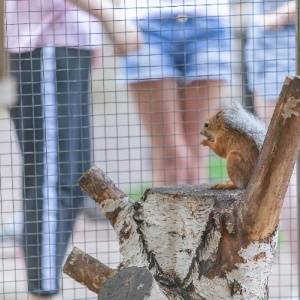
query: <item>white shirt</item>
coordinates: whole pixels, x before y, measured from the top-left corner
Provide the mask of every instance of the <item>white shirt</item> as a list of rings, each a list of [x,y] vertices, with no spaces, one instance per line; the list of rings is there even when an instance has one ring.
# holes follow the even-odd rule
[[[133,20],[136,19],[169,17],[174,16],[182,15],[203,16],[229,16],[229,9],[228,0],[120,0],[119,2],[122,7],[126,9],[126,17]]]

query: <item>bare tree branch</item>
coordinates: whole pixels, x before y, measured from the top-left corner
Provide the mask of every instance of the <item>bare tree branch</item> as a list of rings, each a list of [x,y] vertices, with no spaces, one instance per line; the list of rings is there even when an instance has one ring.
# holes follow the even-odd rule
[[[114,275],[117,271],[108,267],[89,255],[75,247],[69,255],[65,263],[63,268],[63,272],[78,282],[85,286],[90,290],[98,294],[103,283],[108,279]]]
[[[276,229],[278,225],[281,209],[290,179],[298,154],[300,146],[300,119],[299,115],[300,109],[300,77],[295,76],[286,78],[275,109],[269,128],[256,168],[246,190],[244,200],[242,206],[242,220],[244,225],[247,229],[250,239],[259,240],[269,237]]]

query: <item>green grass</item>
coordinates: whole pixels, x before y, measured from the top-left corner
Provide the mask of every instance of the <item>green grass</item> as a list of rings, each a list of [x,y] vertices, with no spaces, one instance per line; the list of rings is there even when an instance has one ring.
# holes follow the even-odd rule
[[[218,182],[225,182],[228,178],[226,168],[226,160],[219,157],[214,154],[212,154],[209,159],[209,169],[208,171],[209,181],[213,183]]]
[[[153,187],[151,183],[143,183],[140,185],[136,185],[131,188],[126,194],[133,200],[136,201],[140,200],[144,193],[146,189]]]

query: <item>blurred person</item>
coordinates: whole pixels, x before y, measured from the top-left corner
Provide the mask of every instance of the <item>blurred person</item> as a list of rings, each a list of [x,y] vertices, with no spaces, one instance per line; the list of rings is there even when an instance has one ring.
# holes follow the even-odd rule
[[[285,79],[287,75],[296,75],[296,62],[295,58],[296,52],[295,20],[296,6],[296,1],[278,0],[259,0],[252,3],[253,14],[249,18],[249,23],[247,27],[247,40],[245,53],[249,86],[254,95],[254,107],[255,111],[259,117],[269,123],[273,114],[274,109]],[[285,296],[298,299],[297,282],[297,263],[298,259],[297,230],[297,196],[296,173],[294,172],[292,176],[285,200],[282,208],[280,226],[281,238],[284,243],[279,245],[278,250],[278,267],[274,264],[273,273],[270,278],[272,286],[272,276],[276,282],[277,287],[270,287],[270,296]],[[291,282],[285,282],[284,286],[278,286],[278,280],[275,276],[280,276],[281,272],[290,273]],[[287,259],[280,259],[281,255],[291,253],[291,258]]]
[[[252,5],[253,15],[249,17],[249,24],[247,32],[246,55],[246,60],[248,71],[248,77],[250,89],[254,94],[254,104],[256,113],[263,118],[269,123],[271,116],[284,81],[287,75],[294,75],[296,71],[295,50],[296,46],[295,35],[295,20],[296,2],[283,0],[257,0]]]
[[[16,105],[11,108],[11,117],[14,122],[23,157],[23,191],[24,229],[22,238],[27,272],[29,299],[58,299],[60,290],[59,281],[63,260],[78,212],[83,205],[83,195],[77,184],[78,179],[91,165],[91,150],[89,100],[89,80],[91,61],[91,51],[100,47],[102,42],[102,27],[111,38],[115,46],[116,54],[124,54],[138,48],[140,39],[136,26],[126,21],[122,10],[115,9],[110,1],[94,1],[74,0],[66,1],[26,0],[24,1],[6,1],[6,47],[9,54],[10,72],[16,78],[18,86],[18,100]]]
[[[127,0],[120,0],[121,4],[125,9],[127,17],[136,23],[143,35],[144,43],[136,53],[131,53],[124,58],[124,74],[140,115],[142,125],[151,139],[154,185],[191,184],[196,184],[207,180],[208,151],[203,146],[199,153],[199,133],[200,123],[220,107],[220,99],[226,96],[226,83],[230,75],[230,33],[229,10],[227,0],[198,1],[194,0],[157,0],[153,1],[141,0],[137,1]]]

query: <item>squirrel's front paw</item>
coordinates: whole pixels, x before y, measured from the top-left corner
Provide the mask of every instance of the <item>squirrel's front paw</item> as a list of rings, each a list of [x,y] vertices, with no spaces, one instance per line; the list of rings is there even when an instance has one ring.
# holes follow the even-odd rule
[[[208,141],[209,143],[208,139],[203,139],[200,143],[200,145],[207,146],[208,146]]]

